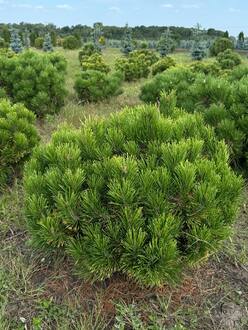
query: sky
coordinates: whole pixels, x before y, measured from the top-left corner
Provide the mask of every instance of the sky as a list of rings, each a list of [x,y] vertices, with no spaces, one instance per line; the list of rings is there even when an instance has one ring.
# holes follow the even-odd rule
[[[208,0],[204,1],[190,0],[74,0],[70,1],[66,0],[40,0],[36,1],[24,0],[0,0],[0,22],[9,23],[27,22],[36,23],[53,23],[59,26],[82,24],[83,25],[91,25],[95,22],[101,22],[105,25],[113,25],[122,26],[127,23],[131,26],[143,25],[178,26],[191,27],[198,23],[204,28],[214,28],[222,30],[228,30],[231,34],[235,36],[241,31],[248,35],[248,0]]]

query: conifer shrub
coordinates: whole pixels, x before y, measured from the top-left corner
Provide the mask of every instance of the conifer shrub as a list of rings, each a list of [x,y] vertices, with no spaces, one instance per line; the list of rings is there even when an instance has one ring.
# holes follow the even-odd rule
[[[98,53],[94,53],[93,55],[89,56],[84,56],[82,60],[81,65],[83,71],[92,70],[100,71],[105,73],[109,73],[110,71],[110,67],[104,61],[102,55]]]
[[[244,64],[242,64],[235,67],[234,66],[233,70],[229,71],[227,79],[232,82],[238,81],[245,77],[248,77],[248,66]]]
[[[155,54],[150,51],[144,50],[141,50],[137,51],[131,52],[128,56],[120,58],[117,59],[115,63],[115,68],[116,70],[121,72],[124,76],[125,81],[134,81],[143,78],[147,78],[150,72],[150,68],[152,64],[156,59],[156,54]]]
[[[172,58],[168,56],[164,57],[152,66],[152,73],[154,76],[165,71],[171,67],[175,66],[176,64],[173,58]]]
[[[38,49],[42,49],[43,47],[44,42],[44,38],[42,37],[38,37],[35,39],[34,46],[34,47]]]
[[[192,63],[190,66],[191,70],[196,73],[203,73],[207,75],[210,75],[217,76],[221,75],[221,69],[218,63],[219,62],[210,62],[199,61]]]
[[[232,165],[244,168],[246,165],[246,161],[248,146],[248,118],[247,114],[248,102],[248,78],[244,77],[240,81],[230,82],[226,78],[198,73],[194,73],[188,68],[172,68],[163,73],[144,85],[141,90],[141,99],[147,103],[161,102],[161,91],[168,95],[174,91],[176,98],[174,102],[176,106],[182,108],[188,112],[198,112],[202,113],[205,122],[214,128],[217,136],[221,141],[223,138],[228,145],[231,152],[231,157]]]
[[[66,49],[72,50],[77,49],[81,47],[81,41],[79,39],[72,35],[68,36],[63,39],[63,48]]]
[[[103,72],[94,70],[89,70],[87,71],[83,71],[77,76],[74,87],[80,101],[84,103],[89,102],[95,102],[110,98],[110,97],[118,95],[122,93],[121,84],[122,86],[123,76],[118,72],[111,74],[107,74]]]
[[[218,54],[223,52],[228,49],[234,49],[234,45],[232,41],[228,38],[217,38],[212,45],[210,49],[210,54],[213,56],[217,56]]]
[[[189,86],[195,81],[196,75],[189,67],[184,67],[178,66],[170,68],[163,73],[157,75],[151,80],[145,83],[141,88],[141,92],[140,96],[141,100],[147,103],[154,103],[158,101],[160,97],[161,91],[165,91],[167,94],[173,90],[177,91],[177,100],[179,103],[182,98],[182,102],[187,99],[188,91]]]
[[[7,99],[1,99],[0,102],[0,192],[6,184],[11,182],[14,174],[19,174],[22,168],[24,162],[38,142],[38,135],[35,126],[35,115],[20,104],[12,105]]]
[[[205,259],[210,254],[215,253],[230,234],[232,225],[237,214],[242,186],[242,181],[230,168],[228,162],[228,151],[225,143],[217,141],[211,129],[206,126],[200,115],[173,111],[170,117],[163,116],[155,106],[139,106],[125,111],[103,120],[96,119],[86,122],[80,130],[65,128],[56,133],[49,144],[38,147],[35,151],[25,170],[25,189],[27,222],[34,244],[44,248],[65,250],[75,261],[77,272],[87,280],[103,280],[118,272],[126,274],[141,284],[152,286],[161,285],[168,281],[175,281],[180,275],[180,269],[188,264],[194,264]]]
[[[63,104],[66,93],[65,86],[65,82],[66,62],[64,58],[57,54],[39,54],[29,51],[27,51],[19,55],[9,58],[5,56],[0,56],[0,75],[1,87],[4,88],[8,96],[16,103],[21,102],[30,110],[34,112],[39,116],[43,116],[49,113],[53,113],[59,110]]]
[[[229,49],[228,49],[223,52],[218,54],[217,59],[217,60],[219,64],[222,69],[232,69],[236,66],[240,65],[241,63],[241,59],[240,55]]]
[[[93,43],[86,43],[79,52],[79,59],[80,65],[84,60],[85,59],[86,59],[96,53],[100,53],[99,49],[98,47],[97,49]]]
[[[129,58],[141,56],[145,57],[145,60],[148,65],[151,66],[157,62],[159,61],[159,57],[156,53],[155,51],[148,49],[138,49],[140,50],[135,50],[129,54]]]

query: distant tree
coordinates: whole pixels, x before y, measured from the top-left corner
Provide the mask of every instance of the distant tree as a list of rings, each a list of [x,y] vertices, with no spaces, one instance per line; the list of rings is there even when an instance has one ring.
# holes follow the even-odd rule
[[[192,33],[194,37],[194,42],[191,54],[193,60],[197,60],[199,61],[206,57],[206,50],[202,43],[201,44],[201,39],[202,31],[201,26],[198,22],[194,28],[193,27]]]
[[[220,53],[225,51],[227,49],[234,49],[234,45],[232,41],[230,39],[224,38],[217,38],[214,42],[210,49],[210,52],[212,56],[216,56]]]
[[[55,31],[51,31],[50,33],[52,44],[55,48],[57,45],[57,35]]]
[[[146,41],[142,41],[140,45],[140,48],[143,49],[147,49],[148,47],[148,43]]]
[[[106,40],[104,36],[101,36],[99,39],[99,43],[101,46],[105,46],[106,44]]]
[[[31,44],[29,33],[30,32],[26,29],[23,35],[23,40],[24,48],[29,49]]]
[[[238,39],[240,42],[244,42],[245,39],[244,32],[241,31],[238,36]]]
[[[0,49],[3,49],[8,47],[8,43],[1,37],[0,38]]]
[[[175,46],[173,39],[171,37],[171,33],[169,28],[166,29],[168,30],[163,33],[162,34],[158,43],[157,49],[162,57],[166,56],[174,50]]]
[[[18,31],[13,29],[11,32],[10,47],[14,53],[15,51],[16,55],[17,53],[21,53],[23,49],[23,47],[21,39],[19,35]]]
[[[63,48],[66,49],[71,49],[69,50],[77,49],[81,47],[81,40],[80,40],[74,36],[72,35],[68,36],[63,39]]]
[[[34,46],[36,47],[34,48],[41,49],[42,49],[44,41],[44,38],[42,37],[37,37],[35,40]]]
[[[93,27],[92,36],[92,40],[95,46],[95,48],[100,50],[102,45],[101,46],[100,40],[103,35],[103,24],[99,22],[95,23],[94,23]]]
[[[47,33],[45,36],[43,46],[43,50],[46,52],[52,52],[53,50],[52,40],[51,37],[50,33]]]
[[[5,41],[5,42],[10,43],[11,34],[9,29],[8,26],[4,25],[2,29],[2,36]]]
[[[134,50],[134,46],[132,38],[132,34],[131,30],[128,25],[129,24],[126,24],[124,32],[124,36],[122,48],[122,52],[126,55],[127,55]]]
[[[226,30],[223,36],[225,38],[229,38],[229,32],[227,31]]]

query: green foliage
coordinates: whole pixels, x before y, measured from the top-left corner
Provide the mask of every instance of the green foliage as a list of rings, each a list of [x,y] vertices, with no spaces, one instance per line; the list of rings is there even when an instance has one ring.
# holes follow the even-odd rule
[[[44,38],[42,37],[38,37],[35,39],[34,46],[34,47],[38,49],[42,49],[43,47],[44,42]]]
[[[230,49],[228,49],[223,52],[218,54],[217,59],[217,61],[222,69],[232,69],[236,66],[240,65],[241,63],[241,59],[240,55],[236,53]]]
[[[89,56],[84,56],[82,59],[81,66],[83,71],[93,70],[98,71],[105,72],[103,73],[108,73],[110,72],[110,68],[104,61],[102,55],[98,53],[94,53],[93,55]]]
[[[68,36],[63,39],[63,48],[66,49],[72,50],[77,49],[81,47],[81,40],[72,35]]]
[[[16,56],[9,58],[5,56],[0,56],[0,77],[1,85],[5,90],[8,96],[15,102],[22,102],[26,107],[34,112],[39,116],[43,116],[49,113],[53,113],[60,109],[64,102],[64,98],[66,94],[65,86],[65,80],[66,62],[64,58],[56,54],[49,54],[43,55],[28,51]]]
[[[170,68],[165,72],[161,74],[157,75],[150,81],[149,81],[142,86],[141,91],[140,97],[142,101],[149,103],[151,102],[154,103],[158,101],[160,97],[160,93],[164,90],[167,94],[174,89],[178,92],[178,99],[182,98],[185,99],[188,93],[187,88],[188,90],[189,85],[193,83],[195,79],[195,75],[190,68],[178,66]]]
[[[18,174],[22,168],[24,160],[29,156],[33,148],[38,142],[38,135],[34,124],[35,122],[35,115],[20,104],[12,105],[9,101],[2,99],[0,102],[0,191],[4,185],[10,183],[14,173]]]
[[[218,63],[216,62],[203,62],[205,61],[199,62],[193,62],[190,66],[191,70],[196,73],[202,73],[206,75],[208,75],[219,76],[221,73],[221,69]]]
[[[154,76],[165,71],[171,67],[175,66],[176,64],[173,58],[166,56],[160,60],[152,66],[152,73]]]
[[[74,130],[66,127],[55,134],[49,144],[37,148],[25,171],[25,187],[27,223],[35,245],[52,249],[64,249],[74,259],[78,273],[86,279],[95,280],[104,280],[116,272],[122,272],[142,284],[151,286],[177,280],[182,266],[198,262],[217,250],[228,236],[237,213],[243,181],[233,173],[228,164],[228,150],[223,142],[217,142],[212,130],[206,126],[200,115],[184,113],[175,109],[170,117],[164,117],[155,106],[141,106],[126,110],[106,119],[93,119],[86,122],[80,130]]]
[[[83,48],[79,51],[79,59],[80,65],[84,59],[89,57],[96,53],[99,53],[98,49],[96,49],[94,44],[92,43],[86,43],[88,44],[84,44]]]
[[[247,113],[248,101],[247,97],[248,91],[248,79],[245,75],[241,80],[232,82],[224,77],[213,76],[210,74],[206,75],[201,73],[194,72],[187,68],[176,67],[168,70],[164,73],[156,76],[153,80],[147,83],[142,87],[140,96],[142,100],[148,103],[154,103],[161,99],[161,91],[169,95],[173,90],[176,96],[176,100],[175,105],[183,109],[188,112],[201,112],[207,124],[210,124],[214,129],[219,139],[224,139],[231,151],[231,158],[233,165],[245,167],[248,147],[248,118]]]
[[[122,91],[121,86],[123,78],[120,73],[108,74],[100,71],[92,70],[87,71],[83,71],[77,76],[74,87],[77,93],[79,100],[84,103],[89,102],[96,102],[102,100],[107,99],[113,96],[119,95]]]
[[[4,39],[0,37],[0,49],[4,49],[8,48],[8,44]]]
[[[159,59],[158,58],[154,52],[150,50],[138,50],[130,53],[129,56],[125,57],[119,58],[116,60],[115,65],[116,70],[122,72],[126,81],[132,81],[137,80],[141,78],[147,78],[150,72],[150,68],[152,64],[157,63],[155,62]]]
[[[233,43],[230,39],[226,38],[217,38],[214,42],[210,49],[210,54],[213,56],[217,56],[218,54],[223,52],[228,49],[234,49],[234,47]]]
[[[30,36],[30,34],[28,30],[26,29],[23,36],[23,42],[25,49],[29,49],[31,45]]]

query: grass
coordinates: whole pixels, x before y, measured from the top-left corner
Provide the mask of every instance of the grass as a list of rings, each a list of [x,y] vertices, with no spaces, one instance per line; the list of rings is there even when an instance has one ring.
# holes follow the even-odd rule
[[[107,282],[91,284],[83,282],[73,275],[71,263],[59,255],[50,257],[32,249],[29,245],[29,238],[26,230],[23,209],[23,192],[21,182],[16,181],[0,198],[0,330],[32,329],[37,330],[67,330],[142,329],[207,330],[231,330],[248,329],[248,250],[248,193],[245,194],[243,206],[235,228],[235,234],[219,255],[200,267],[185,271],[184,281],[176,288],[167,287],[152,289],[141,288],[126,278],[114,278]],[[88,116],[107,116],[114,112],[120,111],[124,106],[139,104],[139,92],[142,81],[125,84],[123,94],[113,98],[107,102],[82,105],[77,102],[73,87],[75,77],[80,68],[77,57],[77,51],[65,51],[59,50],[68,60],[67,88],[68,94],[65,106],[57,116],[49,117],[38,123],[43,141],[49,141],[51,134],[60,125],[64,123],[78,127]],[[106,60],[112,67],[116,57],[120,56],[119,50],[107,50],[103,53]],[[190,62],[189,55],[182,53],[172,55],[180,63]]]

